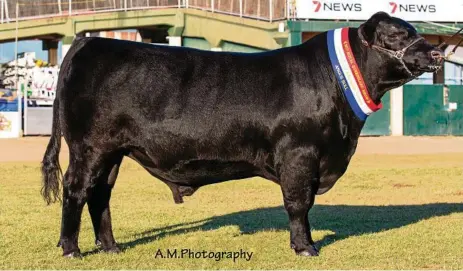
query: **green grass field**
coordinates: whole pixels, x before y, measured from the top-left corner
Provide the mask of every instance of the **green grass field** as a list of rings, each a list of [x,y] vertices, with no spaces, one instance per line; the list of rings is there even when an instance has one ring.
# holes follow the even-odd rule
[[[204,187],[191,197],[187,197],[182,205],[174,204],[170,190],[129,159],[124,162],[111,201],[114,234],[124,253],[117,255],[110,255],[96,251],[89,213],[85,207],[80,236],[80,247],[85,257],[81,260],[61,258],[61,249],[56,247],[59,235],[61,211],[59,203],[47,207],[39,195],[40,179],[38,163],[1,163],[0,168],[0,269],[376,269],[463,269],[463,154],[443,154],[439,155],[355,155],[346,175],[327,194],[317,197],[315,206],[310,213],[314,239],[320,249],[320,256],[315,258],[297,257],[289,247],[288,219],[282,205],[282,196],[278,186],[260,178],[230,182]],[[234,262],[230,259],[169,259],[155,258],[156,251],[176,248],[218,252],[242,250],[253,253],[251,260],[238,259]]]

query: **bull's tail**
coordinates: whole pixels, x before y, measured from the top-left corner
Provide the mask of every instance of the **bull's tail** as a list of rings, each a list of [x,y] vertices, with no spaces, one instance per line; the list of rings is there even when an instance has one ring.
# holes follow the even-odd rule
[[[43,186],[41,192],[43,197],[48,204],[55,202],[60,199],[59,195],[60,187],[60,181],[62,178],[62,173],[61,168],[59,162],[59,154],[61,146],[61,131],[59,115],[59,109],[58,98],[56,98],[54,102],[53,114],[52,129],[51,137],[42,161],[42,168],[41,166]]]
[[[60,117],[62,113],[60,109],[60,99],[65,91],[66,86],[64,78],[69,76],[71,73],[71,60],[84,45],[93,38],[83,38],[77,37],[74,41],[62,62],[58,77],[58,81],[53,109],[52,134],[42,161],[42,165],[41,169],[42,173],[43,186],[41,192],[43,197],[48,204],[61,200],[59,196],[60,188],[60,184],[63,176],[59,161],[59,154],[61,146],[62,129],[61,124]]]

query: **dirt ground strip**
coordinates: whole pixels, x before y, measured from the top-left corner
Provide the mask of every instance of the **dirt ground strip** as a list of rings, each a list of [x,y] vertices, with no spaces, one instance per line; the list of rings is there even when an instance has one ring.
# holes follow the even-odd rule
[[[463,137],[361,137],[359,143],[356,154],[422,154],[445,153],[463,153]],[[26,137],[17,139],[0,139],[0,162],[27,161],[41,161],[44,152],[48,143],[49,137]],[[63,146],[60,154],[62,159],[68,159],[68,150],[63,140]]]

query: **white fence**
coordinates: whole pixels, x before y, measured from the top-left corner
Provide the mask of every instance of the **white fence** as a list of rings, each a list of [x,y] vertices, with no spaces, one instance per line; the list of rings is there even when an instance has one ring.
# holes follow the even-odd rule
[[[19,3],[19,9],[18,20],[24,20],[51,17],[69,16],[83,14],[87,14],[103,12],[126,11],[144,9],[177,8],[191,8],[211,11],[212,12],[223,13],[242,17],[253,18],[268,21],[285,20],[287,11],[287,4],[286,0],[0,0],[1,14],[0,23],[16,21],[16,3]]]

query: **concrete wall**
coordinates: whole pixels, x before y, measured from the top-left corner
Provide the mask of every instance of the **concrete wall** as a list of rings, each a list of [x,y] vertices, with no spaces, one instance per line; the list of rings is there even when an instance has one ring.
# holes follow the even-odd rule
[[[267,50],[242,44],[230,42],[222,42],[219,46],[213,47],[207,40],[203,38],[189,37],[183,37],[182,40],[183,46],[193,48],[204,50],[224,51],[237,52],[242,52],[249,53],[262,52]]]
[[[208,41],[203,38],[185,37],[183,37],[182,42],[183,42],[183,46],[186,47],[194,48],[204,50],[211,50],[211,46]]]
[[[267,51],[262,49],[250,46],[247,46],[243,44],[234,43],[230,42],[223,42],[221,46],[222,50],[225,51],[240,52],[253,53]]]

